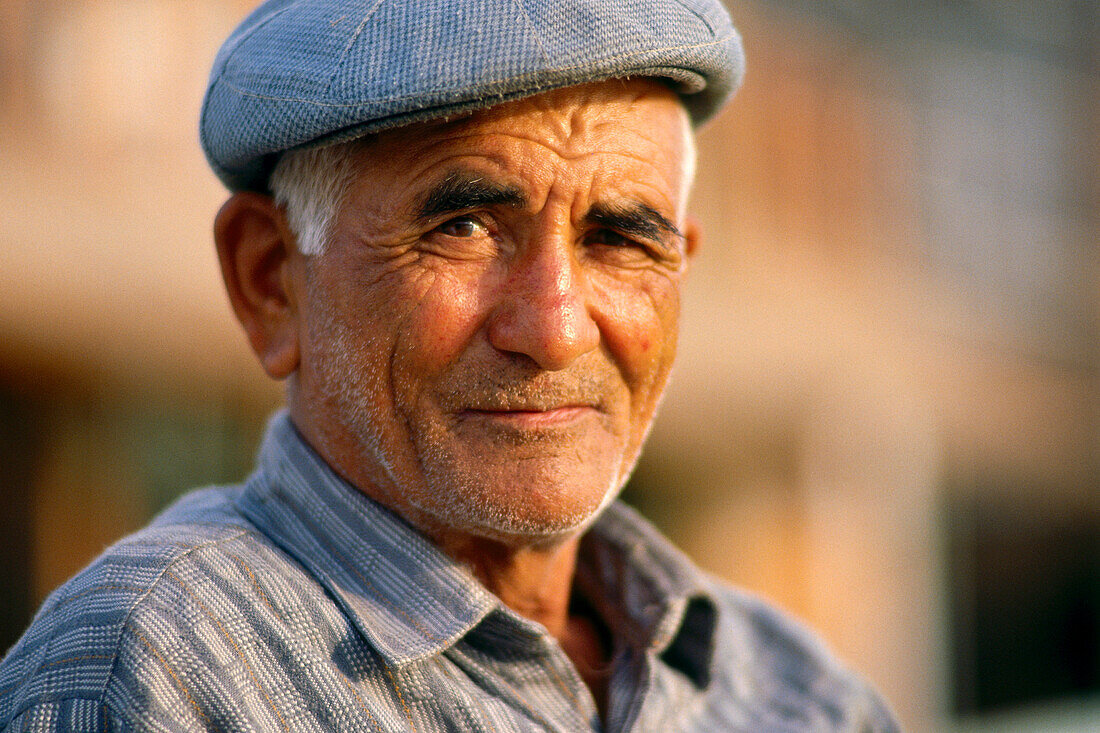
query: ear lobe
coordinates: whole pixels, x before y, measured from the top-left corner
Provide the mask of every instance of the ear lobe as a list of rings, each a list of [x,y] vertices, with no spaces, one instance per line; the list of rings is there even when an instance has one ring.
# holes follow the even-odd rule
[[[224,283],[233,309],[265,371],[274,379],[286,378],[296,370],[299,362],[298,315],[290,270],[291,258],[296,252],[295,241],[282,213],[269,196],[251,192],[234,194],[222,207],[215,220],[214,236]]]

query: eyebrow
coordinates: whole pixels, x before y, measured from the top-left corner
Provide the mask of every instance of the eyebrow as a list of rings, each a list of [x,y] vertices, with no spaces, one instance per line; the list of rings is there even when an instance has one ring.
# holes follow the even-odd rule
[[[517,186],[505,184],[468,172],[457,171],[451,173],[421,196],[414,208],[414,217],[420,221],[429,221],[448,214],[485,206],[504,206],[512,208],[521,208],[527,204],[527,198]]]
[[[518,209],[527,205],[527,198],[519,187],[488,179],[481,175],[466,171],[453,171],[422,195],[414,207],[414,216],[418,221],[427,222],[449,214],[486,206],[504,206]],[[681,239],[685,236],[671,221],[651,206],[640,202],[596,203],[585,216],[586,222],[616,230],[627,235],[657,240],[668,234]]]
[[[664,234],[683,239],[684,235],[671,221],[649,205],[637,201],[626,204],[595,204],[586,215],[585,219],[590,223],[613,229],[623,234],[654,240],[660,240]]]

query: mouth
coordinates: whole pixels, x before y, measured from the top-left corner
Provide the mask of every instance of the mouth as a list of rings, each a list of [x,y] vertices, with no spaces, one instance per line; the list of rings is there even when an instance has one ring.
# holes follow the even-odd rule
[[[499,425],[531,430],[565,427],[595,416],[598,411],[593,405],[571,404],[545,408],[539,408],[523,406],[519,407],[476,409],[472,408],[461,411],[460,417],[464,419],[485,421]]]

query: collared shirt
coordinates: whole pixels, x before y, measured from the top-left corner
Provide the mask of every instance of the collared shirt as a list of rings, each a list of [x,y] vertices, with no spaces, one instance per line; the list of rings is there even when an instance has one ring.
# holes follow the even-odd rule
[[[471,575],[398,517],[366,498],[334,473],[303,441],[283,413],[270,425],[257,470],[243,486],[206,489],[187,495],[144,530],[119,542],[47,600],[32,625],[0,665],[0,729],[18,731],[216,731],[891,731],[897,727],[878,697],[828,655],[812,637],[766,604],[706,577],[634,512],[619,504],[610,507],[582,539],[575,588],[597,611],[614,638],[606,719],[601,720],[591,694],[569,659],[544,627],[511,611]]]

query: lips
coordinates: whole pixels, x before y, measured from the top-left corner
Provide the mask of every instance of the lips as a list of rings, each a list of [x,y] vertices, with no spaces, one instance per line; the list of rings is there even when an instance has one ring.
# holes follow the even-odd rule
[[[511,383],[475,384],[470,388],[451,391],[442,402],[446,410],[454,412],[469,411],[490,413],[495,412],[528,412],[539,413],[571,408],[597,408],[605,402],[605,395],[610,393],[603,383],[563,384],[546,382],[519,381]]]
[[[461,416],[467,419],[479,419],[520,428],[534,429],[566,426],[595,415],[597,411],[593,405],[564,405],[547,409],[470,409],[462,411]]]
[[[549,400],[545,398],[518,401],[504,398],[502,394],[495,399],[490,398],[474,400],[461,409],[468,411],[491,413],[540,413],[571,409],[595,408],[600,404],[600,400],[592,398],[582,398]]]

